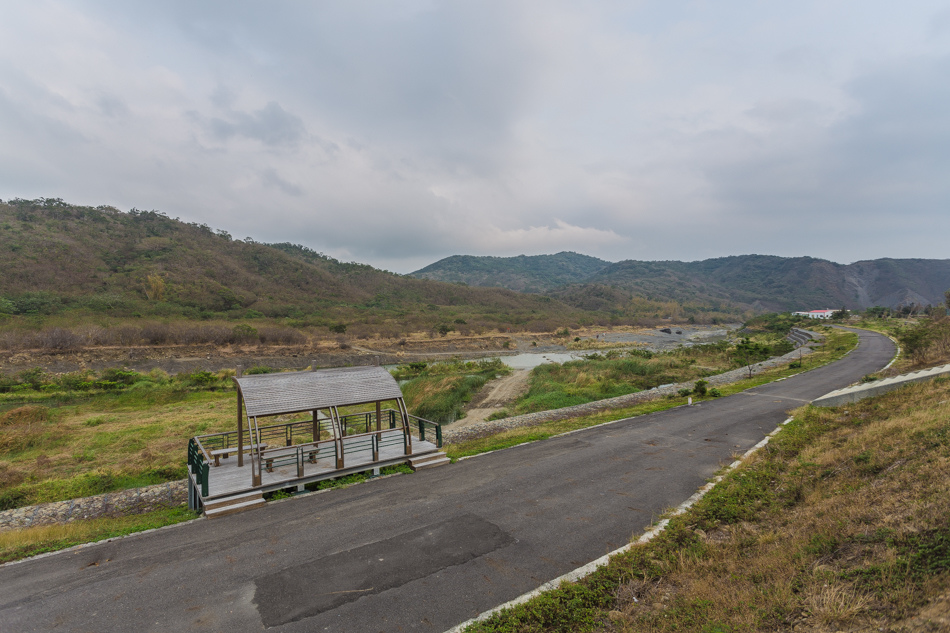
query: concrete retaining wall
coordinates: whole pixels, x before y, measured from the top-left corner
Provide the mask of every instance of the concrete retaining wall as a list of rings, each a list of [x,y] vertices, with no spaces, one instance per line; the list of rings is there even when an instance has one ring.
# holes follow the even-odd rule
[[[870,397],[883,394],[909,384],[931,380],[940,377],[950,377],[950,364],[942,366],[926,369],[881,380],[849,387],[831,392],[813,401],[813,406],[833,407],[855,402]]]

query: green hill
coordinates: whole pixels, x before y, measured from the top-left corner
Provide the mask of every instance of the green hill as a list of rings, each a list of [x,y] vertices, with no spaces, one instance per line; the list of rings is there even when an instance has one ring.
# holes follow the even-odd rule
[[[502,287],[522,292],[535,293],[545,292],[564,285],[582,282],[611,264],[607,261],[573,252],[563,252],[552,255],[505,257],[473,256],[456,255],[444,259],[412,273],[413,277],[465,284],[473,286]]]
[[[323,325],[354,319],[376,323],[386,319],[398,321],[403,330],[417,326],[423,330],[438,322],[522,323],[539,320],[584,317],[579,311],[547,297],[517,293],[507,289],[472,287],[406,277],[361,264],[343,263],[299,245],[234,240],[227,233],[199,224],[183,222],[156,211],[122,212],[111,207],[78,207],[55,199],[15,200],[0,205],[0,313],[39,318],[68,313],[74,316],[153,317],[195,319],[261,317],[298,319],[299,324]]]

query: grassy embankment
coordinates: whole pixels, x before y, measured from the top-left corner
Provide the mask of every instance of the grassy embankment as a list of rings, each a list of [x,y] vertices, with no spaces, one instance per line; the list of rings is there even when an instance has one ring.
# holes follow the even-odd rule
[[[567,406],[612,396],[600,394],[604,388],[618,391],[617,395],[637,391],[636,384],[646,388],[669,382],[683,382],[701,378],[735,366],[729,348],[721,344],[680,349],[648,359],[638,358],[604,359],[560,365],[546,365],[539,367],[532,388],[522,401],[526,410],[547,410],[557,406],[531,408],[539,401],[550,405]],[[824,344],[814,352],[787,365],[765,370],[751,377],[714,390],[710,389],[703,395],[694,391],[627,407],[520,428],[447,446],[446,453],[454,459],[508,447],[611,421],[681,406],[691,397],[696,402],[722,395],[727,395],[818,367],[841,357],[857,344],[857,336],[851,333],[830,328],[817,328],[825,334]],[[636,385],[625,392],[623,383]],[[720,366],[720,371],[713,369],[714,363]]]
[[[774,631],[799,626],[806,630],[871,630],[896,625],[924,609],[921,617],[946,617],[946,592],[950,587],[950,500],[945,493],[950,476],[950,380],[937,380],[836,409],[804,407],[796,411],[794,420],[766,447],[729,474],[691,510],[671,520],[666,530],[651,542],[635,546],[580,582],[567,584],[468,629],[475,632],[608,631]],[[926,611],[927,602],[938,599],[938,605]]]
[[[901,347],[901,357],[892,369],[890,373],[900,373],[947,363],[950,358],[950,319],[946,318],[895,319],[865,318],[855,324],[856,326],[881,332],[897,340]]]
[[[183,522],[196,518],[198,515],[184,507],[177,507],[124,517],[80,520],[69,523],[0,532],[0,563],[7,562],[41,554],[65,549],[76,545],[125,536],[131,534]]]
[[[464,415],[463,407],[488,380],[509,374],[511,370],[498,358],[475,361],[465,361],[457,360],[435,363],[419,362],[401,366],[393,373],[397,380],[404,381],[401,387],[408,408],[414,415],[440,423],[452,422]]]

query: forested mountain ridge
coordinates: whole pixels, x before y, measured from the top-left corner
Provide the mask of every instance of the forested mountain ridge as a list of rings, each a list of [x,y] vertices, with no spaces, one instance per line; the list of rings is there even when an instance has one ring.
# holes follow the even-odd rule
[[[413,277],[459,283],[475,286],[502,287],[523,292],[535,293],[544,292],[569,284],[582,282],[609,266],[610,262],[573,252],[561,252],[552,255],[501,257],[459,255],[452,256],[409,274]]]
[[[558,285],[548,285],[544,291],[551,296],[585,309],[599,309],[635,296],[654,301],[692,302],[725,309],[729,306],[755,310],[799,310],[819,307],[861,309],[873,306],[937,305],[943,302],[943,292],[950,287],[950,260],[882,258],[845,265],[810,257],[791,258],[761,255],[742,255],[691,262],[627,260],[606,265],[585,277],[578,275]],[[430,279],[468,279],[467,283],[476,283],[483,276],[480,269],[466,277],[464,264],[482,265],[484,259],[490,259],[493,275],[485,278],[484,285],[503,286],[514,276],[523,288],[531,285],[523,279],[525,273],[524,256],[509,258],[464,258],[456,256],[439,261],[413,274],[424,273]],[[556,256],[536,256],[539,261]]]

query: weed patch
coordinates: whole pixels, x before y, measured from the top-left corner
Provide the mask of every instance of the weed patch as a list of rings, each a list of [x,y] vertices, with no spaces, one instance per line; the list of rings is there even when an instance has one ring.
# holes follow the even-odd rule
[[[179,507],[126,517],[75,521],[67,524],[37,527],[0,532],[0,563],[7,562],[40,554],[64,549],[80,544],[124,536],[133,533],[174,524],[197,518],[198,514],[183,507]]]

